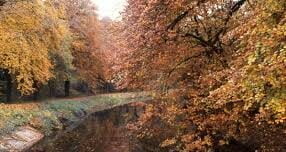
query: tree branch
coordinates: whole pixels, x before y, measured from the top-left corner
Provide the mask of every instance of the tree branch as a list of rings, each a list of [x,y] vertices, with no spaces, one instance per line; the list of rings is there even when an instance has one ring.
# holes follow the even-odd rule
[[[191,37],[197,40],[197,42],[198,40],[200,44],[205,47],[210,47],[210,44],[205,40],[201,37],[198,36],[191,33],[187,33],[186,32],[185,37]]]
[[[169,29],[173,30],[177,24],[189,14],[189,10],[185,11],[178,16],[177,17],[167,28],[167,30],[171,30]]]
[[[168,73],[168,77],[167,75],[168,79],[172,74],[174,72],[175,72],[178,67],[186,63],[192,59],[199,57],[203,54],[201,53],[199,53],[199,54],[188,57],[183,60],[175,65]]]

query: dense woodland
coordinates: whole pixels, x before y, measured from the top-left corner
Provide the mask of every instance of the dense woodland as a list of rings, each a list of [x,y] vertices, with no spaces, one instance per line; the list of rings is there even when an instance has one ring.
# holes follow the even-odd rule
[[[286,0],[129,0],[120,20],[113,20],[106,18],[99,20],[96,14],[96,7],[88,0],[1,0],[0,17],[0,68],[8,74],[12,82],[23,95],[29,95],[38,91],[42,86],[56,84],[72,80],[80,80],[87,84],[94,91],[100,88],[105,88],[130,91],[148,91],[154,95],[154,100],[147,106],[145,114],[141,116],[139,122],[128,125],[134,136],[143,147],[146,152],[183,151],[216,151],[221,152],[250,151],[281,152],[286,151],[286,12]]]

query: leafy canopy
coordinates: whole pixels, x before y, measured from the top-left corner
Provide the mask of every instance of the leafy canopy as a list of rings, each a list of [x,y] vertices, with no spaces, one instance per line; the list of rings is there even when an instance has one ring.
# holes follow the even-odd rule
[[[62,20],[64,13],[58,8],[54,7],[50,1],[33,0],[33,1],[13,1],[5,3],[1,8],[0,21],[0,68],[4,69],[8,69],[10,74],[14,76],[18,87],[22,94],[29,94],[35,91],[38,85],[46,83],[54,75],[52,71],[53,67],[53,64],[50,59],[49,53],[60,49],[62,44],[69,32],[67,24]]]

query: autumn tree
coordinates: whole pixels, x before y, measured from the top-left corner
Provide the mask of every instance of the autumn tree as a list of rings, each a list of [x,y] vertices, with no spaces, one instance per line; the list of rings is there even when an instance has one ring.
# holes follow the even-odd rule
[[[66,5],[67,14],[70,27],[74,35],[74,39],[72,43],[72,53],[74,57],[74,61],[73,62],[79,77],[89,83],[89,86],[94,89],[98,86],[104,81],[103,72],[103,65],[101,57],[102,55],[99,50],[99,38],[100,34],[99,29],[99,24],[96,13],[96,8],[93,3],[89,0],[79,1],[81,0],[69,0],[64,2]]]
[[[17,85],[17,89],[24,95],[29,95],[36,92],[42,86],[48,82],[51,94],[55,84],[65,81],[65,95],[69,95],[70,79],[82,79],[90,83],[91,87],[95,88],[100,84],[105,81],[103,74],[103,69],[102,56],[99,51],[99,27],[94,5],[89,0],[81,1],[77,0],[61,1],[56,1],[52,0],[48,1],[35,0],[29,1],[23,0],[21,1],[1,1],[0,27],[1,35],[0,68],[7,72],[12,81],[14,78]]]
[[[139,140],[146,144],[146,151],[165,151],[169,149],[180,151],[204,151],[213,150],[222,151],[227,150],[236,151],[237,145],[246,151],[263,150],[283,151],[283,143],[276,142],[273,138],[281,139],[285,138],[285,134],[279,135],[285,128],[285,106],[283,102],[285,98],[285,53],[283,53],[285,32],[281,32],[285,29],[285,2],[280,0],[249,1],[245,0],[206,0],[180,1],[174,0],[162,1],[158,0],[146,1],[129,0],[123,19],[126,29],[122,38],[130,52],[125,68],[128,72],[127,82],[133,87],[157,90],[158,95],[154,103],[147,108],[146,114],[141,117],[141,121],[134,127],[138,134]]]
[[[55,8],[51,1],[37,1],[39,0],[28,1],[22,0],[24,1],[7,1],[1,6],[0,23],[1,36],[0,45],[1,49],[0,54],[0,65],[2,69],[7,69],[10,75],[14,77],[18,87],[17,87],[23,95],[30,94],[35,91],[36,91],[39,85],[47,83],[49,79],[54,76],[53,67],[54,69],[53,63],[50,59],[50,54],[59,54],[53,51],[58,51],[62,46],[63,42],[69,34],[69,30],[66,22],[62,19],[64,14],[59,8]]]

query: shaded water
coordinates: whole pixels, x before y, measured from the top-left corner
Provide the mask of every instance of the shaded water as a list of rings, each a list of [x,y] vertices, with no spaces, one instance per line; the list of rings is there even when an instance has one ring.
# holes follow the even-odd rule
[[[141,152],[140,148],[136,146],[135,140],[131,136],[129,131],[125,127],[129,122],[136,121],[141,113],[143,112],[144,108],[132,105],[124,105],[113,109],[97,112],[92,114],[73,130],[65,132],[60,135],[55,139],[52,140],[48,139],[29,150],[29,152],[87,152]]]

